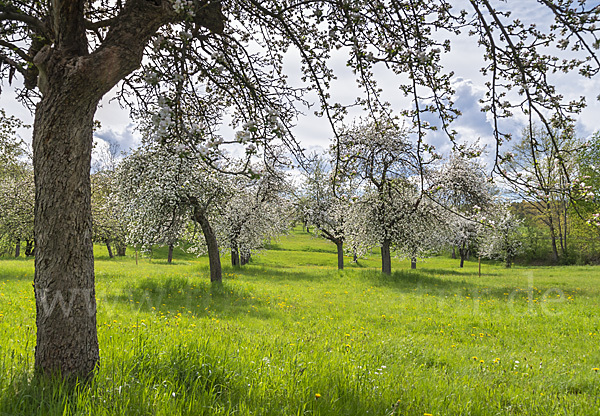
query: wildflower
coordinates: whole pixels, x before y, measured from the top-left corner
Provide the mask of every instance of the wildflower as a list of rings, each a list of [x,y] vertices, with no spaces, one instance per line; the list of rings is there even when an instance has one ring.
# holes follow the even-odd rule
[[[596,372],[600,371],[600,369],[598,368],[592,368],[592,370]]]
[[[475,361],[478,359],[476,358],[478,357],[474,356],[471,358]]]
[[[315,399],[317,399],[321,398],[321,394],[317,393],[315,395]]]

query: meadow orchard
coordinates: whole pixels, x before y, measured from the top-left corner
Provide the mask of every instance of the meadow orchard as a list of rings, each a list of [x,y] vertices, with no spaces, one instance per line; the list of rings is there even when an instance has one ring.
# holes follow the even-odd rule
[[[297,229],[269,246],[243,268],[224,266],[222,287],[209,284],[207,259],[176,251],[172,265],[166,262],[166,249],[154,248],[152,258],[140,258],[136,267],[134,256],[110,259],[104,246],[96,246],[98,325],[102,360],[93,381],[73,387],[63,383],[46,384],[33,376],[34,321],[35,305],[31,290],[32,260],[0,259],[0,414],[41,414],[272,415],[291,414],[336,415],[516,415],[598,414],[600,391],[599,317],[593,312],[600,298],[600,275],[594,266],[504,268],[501,263],[484,262],[482,277],[478,276],[478,263],[467,261],[461,270],[456,261],[441,256],[423,261],[419,270],[410,270],[409,260],[392,259],[395,272],[388,276],[381,273],[378,252],[355,263],[348,260],[344,271],[337,271],[336,245]],[[56,300],[54,308],[69,308]]]

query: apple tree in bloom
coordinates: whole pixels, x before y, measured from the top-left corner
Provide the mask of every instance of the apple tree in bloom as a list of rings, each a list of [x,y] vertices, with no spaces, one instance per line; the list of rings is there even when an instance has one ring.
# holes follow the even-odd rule
[[[220,255],[215,233],[209,220],[212,211],[222,199],[228,195],[225,182],[200,161],[184,155],[170,152],[162,146],[152,144],[137,150],[120,164],[119,195],[123,208],[128,231],[128,243],[147,250],[154,245],[174,246],[185,232],[187,223],[191,219],[201,227],[208,248],[211,276],[211,281],[217,282],[221,280]]]
[[[34,238],[33,231],[34,209],[34,199],[35,193],[33,171],[29,163],[21,162],[10,168],[9,172],[5,172],[0,179],[0,242],[5,249],[14,248],[14,253],[15,257],[19,257],[21,252],[21,244],[26,243],[25,255],[30,256],[34,254]]]
[[[506,204],[498,204],[492,209],[487,221],[484,221],[485,231],[482,237],[479,253],[484,256],[504,261],[506,268],[510,268],[515,258],[522,250],[522,243],[523,237],[520,231],[522,223],[511,211],[510,205]]]
[[[391,252],[393,244],[401,237],[405,223],[405,216],[419,205],[420,198],[410,201],[399,197],[410,178],[421,173],[423,166],[408,138],[407,131],[392,124],[371,122],[371,123],[362,122],[346,129],[330,152],[337,155],[339,175],[343,175],[358,181],[364,190],[364,196],[354,205],[353,222],[347,226],[352,230],[349,234],[354,238],[361,238],[366,244],[355,241],[350,245],[354,248],[375,245],[381,247],[382,263],[382,271],[387,274],[391,273]]]
[[[93,240],[106,246],[110,258],[113,258],[115,254],[112,248],[116,249],[116,255],[121,256],[125,256],[127,244],[127,225],[125,221],[123,209],[118,193],[119,188],[117,170],[107,169],[95,172],[91,176],[91,196],[93,231]]]
[[[573,185],[575,197],[578,201],[577,206],[578,212],[581,214],[588,224],[600,232],[600,132],[596,132],[587,142],[584,150],[578,154],[576,160],[578,167],[578,175],[573,181]]]
[[[460,255],[460,267],[462,268],[466,259],[477,248],[484,229],[482,221],[485,221],[487,213],[494,206],[494,189],[487,177],[483,165],[473,158],[480,152],[475,146],[464,152],[454,152],[434,175],[433,183],[430,194],[431,199],[447,210],[446,221],[447,238],[450,245],[457,247]]]
[[[14,251],[14,256],[19,257],[22,242],[26,243],[25,255],[29,256],[33,254],[34,242],[33,229],[34,207],[34,197],[35,193],[33,172],[30,156],[26,150],[23,142],[17,135],[17,129],[24,126],[20,120],[12,116],[7,116],[4,110],[0,110],[0,243],[5,251]]]
[[[292,209],[285,195],[287,186],[282,172],[269,169],[254,168],[261,173],[259,178],[249,178],[245,176],[230,178],[232,191],[231,196],[224,201],[218,214],[215,218],[215,228],[219,237],[220,247],[230,249],[232,266],[243,266],[250,261],[252,254],[262,249],[272,240],[289,231],[292,219],[291,215]]]
[[[303,165],[302,181],[297,190],[298,198],[302,203],[302,216],[305,220],[306,228],[313,227],[313,232],[316,236],[324,238],[335,244],[337,248],[338,269],[342,270],[344,266],[344,248],[346,219],[354,193],[354,185],[348,182],[348,176],[340,175],[335,179],[333,175],[333,169],[328,161],[322,155],[312,155],[307,163]]]

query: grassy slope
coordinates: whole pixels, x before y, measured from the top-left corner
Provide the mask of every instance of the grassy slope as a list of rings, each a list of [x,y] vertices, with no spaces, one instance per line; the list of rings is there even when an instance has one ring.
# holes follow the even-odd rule
[[[117,414],[366,415],[469,415],[514,415],[600,414],[600,378],[599,323],[597,307],[600,296],[600,272],[592,267],[516,268],[508,271],[495,264],[483,264],[483,277],[477,277],[477,263],[468,262],[462,271],[455,260],[438,258],[419,263],[417,271],[408,270],[408,261],[395,261],[393,276],[381,276],[377,257],[349,264],[343,273],[336,270],[335,246],[296,230],[242,269],[225,268],[225,283],[222,289],[210,288],[206,261],[177,253],[175,264],[144,259],[136,266],[134,258],[110,260],[98,246],[96,269],[101,366],[93,383],[74,389],[30,380],[35,340],[32,282],[33,263],[27,260],[0,260],[0,414]],[[154,257],[166,256],[160,249]]]

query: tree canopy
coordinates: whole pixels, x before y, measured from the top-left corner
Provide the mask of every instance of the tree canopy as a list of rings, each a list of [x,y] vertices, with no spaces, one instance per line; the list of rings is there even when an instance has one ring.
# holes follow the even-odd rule
[[[362,92],[354,104],[363,108],[370,119],[398,125],[400,116],[408,119],[411,134],[415,135],[417,160],[422,152],[431,150],[425,141],[426,133],[437,126],[426,121],[432,113],[452,141],[456,138],[450,123],[460,114],[453,102],[453,74],[442,66],[442,56],[452,51],[452,38],[466,31],[483,47],[486,61],[483,71],[488,79],[484,108],[494,119],[498,149],[507,135],[498,122],[518,112],[544,125],[553,142],[552,127],[562,128],[585,105],[585,99],[565,101],[552,81],[551,73],[577,71],[586,78],[595,75],[600,68],[597,55],[599,7],[593,2],[540,0],[538,5],[553,14],[555,20],[544,28],[511,14],[503,1],[470,0],[461,11],[445,0],[343,0],[285,1],[263,0],[240,1],[190,0],[7,0],[0,2],[0,77],[10,83],[18,74],[24,83],[18,97],[35,108],[33,146],[36,192],[35,226],[36,250],[35,294],[38,306],[36,368],[83,376],[91,374],[99,359],[95,321],[95,308],[90,187],[89,177],[94,116],[100,98],[121,82],[121,101],[134,107],[134,115],[147,119],[148,109],[158,130],[155,140],[163,145],[187,147],[218,168],[225,166],[226,154],[219,149],[226,140],[244,145],[246,155],[269,154],[271,143],[282,142],[299,153],[290,130],[305,92],[314,91],[320,99],[316,111],[328,119],[337,138],[348,104],[332,101],[329,88],[337,73],[332,63],[335,49],[341,51]],[[396,109],[384,100],[374,73],[381,68],[397,76],[399,90],[413,101],[410,108]],[[301,58],[300,86],[287,82],[284,69],[285,57],[293,50]],[[43,305],[60,295],[68,299],[74,312],[62,318],[58,309],[44,312]],[[219,138],[215,126],[223,122],[226,109],[237,133],[234,137]]]

